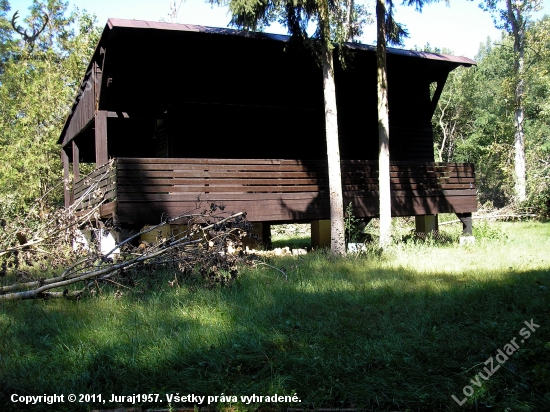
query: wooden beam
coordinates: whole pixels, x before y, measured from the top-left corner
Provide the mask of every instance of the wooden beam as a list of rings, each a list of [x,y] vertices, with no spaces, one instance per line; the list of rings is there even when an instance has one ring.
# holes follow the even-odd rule
[[[243,238],[242,242],[244,247],[248,246],[253,249],[257,249],[259,246],[263,246],[266,251],[272,248],[271,233],[271,226],[269,222],[253,222],[252,224],[254,233],[259,239],[254,239],[247,237]]]
[[[437,107],[438,102],[441,96],[444,86],[448,77],[449,73],[447,71],[437,82],[437,87],[434,93],[434,95],[430,103],[429,114],[428,120],[431,121],[432,118],[435,111]]]
[[[312,248],[318,249],[325,248],[330,248],[331,242],[331,221],[327,219],[328,220],[315,220],[311,221],[311,244]]]
[[[96,111],[99,110],[99,102],[101,90],[102,74],[102,67],[100,67],[97,61],[94,61],[92,69],[94,72],[94,93],[95,99],[94,106]],[[103,53],[100,54],[103,55]]]
[[[95,143],[96,163],[96,167],[100,167],[108,162],[108,155],[107,132],[107,111],[97,111],[95,115]]]
[[[122,112],[108,111],[107,114],[108,117],[119,118],[130,118],[130,117],[127,112]]]
[[[68,146],[72,141],[78,137],[88,129],[95,121],[95,117],[92,117],[81,129],[79,132],[74,135],[75,136],[70,137],[66,134],[62,144],[63,147]]]
[[[71,195],[70,185],[69,160],[68,156],[64,148],[62,148],[61,157],[63,166],[64,176],[64,202],[65,208],[68,208],[72,202]]]
[[[472,228],[472,213],[456,213],[456,214],[458,218],[462,223],[463,227],[463,235],[468,236],[472,236],[473,233]]]
[[[438,215],[423,215],[419,216],[415,216],[415,224],[417,233],[421,233],[428,234],[438,230]]]
[[[74,181],[76,181],[80,179],[79,166],[79,149],[74,140],[72,142],[72,151],[73,167],[73,171]]]

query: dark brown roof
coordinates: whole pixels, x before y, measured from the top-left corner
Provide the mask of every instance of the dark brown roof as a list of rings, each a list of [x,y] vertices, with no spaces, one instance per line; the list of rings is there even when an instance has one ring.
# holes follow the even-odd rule
[[[112,29],[116,27],[178,31],[218,34],[245,37],[250,38],[272,40],[286,42],[291,38],[285,35],[256,32],[241,31],[232,29],[193,25],[139,20],[131,20],[114,18],[110,18],[107,23],[106,28]],[[407,57],[420,58],[458,63],[467,66],[475,65],[476,62],[468,58],[436,53],[423,52],[392,48],[387,48],[388,53]],[[376,51],[376,46],[357,43],[346,43],[347,46],[357,50]]]
[[[58,142],[65,144],[91,125],[95,110],[130,113],[137,115],[154,117],[165,110],[169,104],[186,102],[286,107],[290,105],[303,108],[317,107],[322,100],[322,87],[318,87],[321,71],[311,55],[287,53],[284,45],[292,39],[285,35],[240,31],[232,29],[139,20],[109,19],[106,25],[87,70],[83,85],[87,84],[94,63],[103,70],[93,96],[85,93],[75,100]],[[427,84],[440,80],[456,67],[476,65],[473,60],[448,55],[388,48],[388,76],[398,90],[406,82]],[[370,83],[375,88],[376,70],[374,46],[347,42],[348,47],[357,51],[351,70],[344,70],[335,62],[336,77],[341,96],[356,93],[371,94]],[[292,95],[287,90],[295,90]]]

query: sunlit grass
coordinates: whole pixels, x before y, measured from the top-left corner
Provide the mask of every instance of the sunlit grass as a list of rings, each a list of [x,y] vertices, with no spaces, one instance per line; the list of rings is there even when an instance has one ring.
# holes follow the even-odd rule
[[[482,225],[475,245],[462,247],[455,243],[438,244],[437,240],[397,242],[384,254],[372,253],[339,260],[321,252],[298,257],[274,258],[268,263],[285,269],[288,279],[266,266],[247,268],[234,286],[227,289],[204,290],[188,287],[182,278],[176,288],[167,285],[173,274],[157,274],[158,279],[142,280],[134,290],[122,289],[123,296],[116,298],[114,289],[106,286],[101,294],[78,302],[58,301],[9,302],[0,307],[0,410],[14,408],[9,399],[10,394],[96,393],[124,395],[135,393],[191,393],[208,395],[299,394],[302,407],[352,407],[387,410],[434,410],[454,408],[453,394],[462,399],[462,389],[482,369],[480,365],[517,334],[524,321],[532,318],[542,326],[498,372],[471,396],[465,406],[473,408],[483,403],[497,408],[526,406],[527,410],[546,410],[550,405],[545,393],[550,393],[550,325],[546,325],[550,292],[550,224],[526,223]],[[65,410],[86,410],[93,405],[65,405]]]

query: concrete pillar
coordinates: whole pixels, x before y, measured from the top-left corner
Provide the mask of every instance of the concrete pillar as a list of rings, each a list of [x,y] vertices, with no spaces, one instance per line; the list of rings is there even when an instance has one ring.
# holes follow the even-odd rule
[[[311,222],[311,245],[313,249],[327,248],[331,247],[331,220],[316,220]]]
[[[416,232],[421,233],[427,234],[438,230],[438,215],[423,215],[421,216],[415,216]]]
[[[463,227],[463,233],[460,239],[460,245],[469,245],[475,243],[475,237],[473,236],[472,225],[472,213],[456,213],[457,216],[462,223]]]

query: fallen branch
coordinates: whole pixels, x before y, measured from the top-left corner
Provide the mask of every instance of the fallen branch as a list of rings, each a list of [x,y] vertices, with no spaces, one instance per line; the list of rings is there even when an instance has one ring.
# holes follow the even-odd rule
[[[484,219],[490,219],[511,218],[515,218],[534,217],[538,217],[538,215],[534,214],[507,214],[505,215],[490,215],[476,216],[472,216],[472,219],[477,219],[475,220]],[[438,223],[439,226],[447,225],[455,223],[459,223],[462,221],[457,219],[458,220],[455,220],[443,222]]]
[[[60,251],[55,248],[46,249],[36,247],[49,241],[55,245],[74,238],[76,229],[82,227],[98,214],[99,208],[107,201],[103,199],[83,214],[77,214],[76,210],[84,198],[95,191],[101,181],[107,174],[112,172],[112,161],[104,173],[92,181],[84,194],[79,197],[69,208],[56,210],[52,213],[47,213],[42,209],[40,213],[36,206],[32,207],[25,216],[8,220],[2,219],[4,224],[0,237],[0,258],[16,254],[22,251],[30,251],[34,254],[41,254],[46,255]],[[45,198],[49,193],[36,200],[35,205],[40,205],[41,210],[45,202]],[[34,236],[28,236],[31,232]]]
[[[115,282],[109,278],[141,265],[164,265],[168,263],[179,263],[182,272],[190,270],[202,262],[212,272],[216,272],[221,268],[233,273],[233,262],[236,258],[226,253],[229,242],[238,244],[241,238],[251,234],[251,225],[245,220],[242,212],[228,216],[213,215],[212,208],[210,212],[184,214],[171,219],[167,219],[156,225],[141,232],[118,244],[105,255],[90,252],[89,256],[72,263],[61,275],[48,279],[43,279],[22,283],[17,283],[0,288],[0,301],[22,300],[40,298],[78,298],[98,281]],[[188,231],[147,248],[140,253],[136,253],[136,249],[129,246],[130,242],[143,234],[150,232],[168,223],[184,219],[188,221]],[[79,282],[87,283],[83,290],[69,292],[66,288],[64,292],[55,292],[51,289],[65,288]],[[122,252],[111,259],[117,249]],[[205,226],[203,222],[216,221]],[[157,259],[163,257],[162,261]],[[86,282],[93,279],[93,282]]]
[[[255,266],[260,265],[268,266],[268,267],[277,271],[281,273],[285,278],[285,280],[288,280],[288,276],[285,271],[276,267],[266,263],[267,262],[255,262],[254,264]]]

